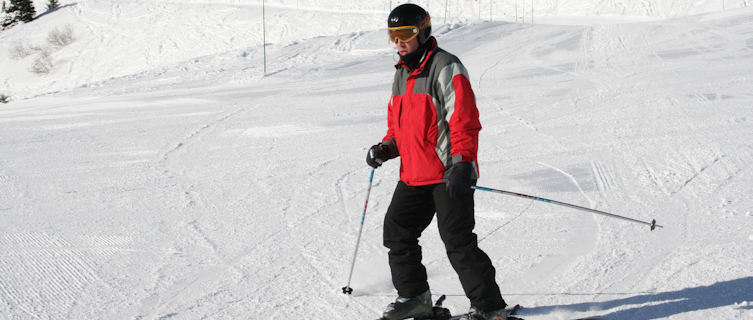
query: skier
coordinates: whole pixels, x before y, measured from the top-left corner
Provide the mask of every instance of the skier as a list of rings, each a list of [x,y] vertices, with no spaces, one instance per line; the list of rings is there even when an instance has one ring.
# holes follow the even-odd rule
[[[372,168],[377,168],[385,161],[400,156],[400,177],[384,220],[383,243],[387,248],[393,283],[398,293],[398,298],[385,309],[382,319],[430,318],[432,314],[432,300],[418,239],[436,212],[439,231],[452,265],[472,306],[462,319],[480,319],[495,320],[506,319],[505,304],[495,279],[495,270],[490,259],[477,245],[477,236],[473,231],[475,223],[473,191],[471,187],[478,178],[477,156],[478,136],[481,126],[467,71],[457,57],[438,47],[436,40],[431,34],[430,15],[421,7],[408,3],[394,8],[388,18],[388,32],[390,41],[394,43],[400,57],[394,78],[391,98],[388,105],[388,131],[382,141],[369,149],[366,161]]]

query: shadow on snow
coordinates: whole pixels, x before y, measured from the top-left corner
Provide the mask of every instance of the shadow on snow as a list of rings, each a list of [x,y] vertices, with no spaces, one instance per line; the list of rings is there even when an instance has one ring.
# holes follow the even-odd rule
[[[39,19],[40,18],[44,16],[55,12],[64,8],[71,7],[76,5],[79,3],[72,3],[70,4],[66,4],[50,10],[48,10],[42,13],[35,16],[33,20]]]
[[[602,315],[599,319],[652,319],[663,318],[682,313],[710,309],[753,301],[753,277],[746,277],[734,280],[719,282],[711,285],[684,289],[676,291],[639,295],[631,297],[599,302],[581,303],[565,305],[545,306],[527,309],[526,313],[531,315],[544,314],[549,314],[558,310],[565,310],[573,312],[593,312],[597,310],[608,310],[634,304],[636,306]],[[753,306],[745,305],[737,308],[751,310]]]

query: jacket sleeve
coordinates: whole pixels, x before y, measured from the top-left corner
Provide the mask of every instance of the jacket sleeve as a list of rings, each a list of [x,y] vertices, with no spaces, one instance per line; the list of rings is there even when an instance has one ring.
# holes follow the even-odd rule
[[[385,136],[382,140],[382,144],[388,147],[389,151],[389,158],[391,159],[400,155],[397,148],[397,143],[395,137],[396,122],[397,124],[398,119],[394,118],[397,117],[395,108],[400,107],[394,102],[399,98],[393,94],[388,105],[388,113],[387,120],[388,128],[387,132]]]
[[[478,137],[481,126],[479,119],[479,113],[475,101],[475,96],[471,88],[466,69],[458,60],[445,66],[440,73],[439,80],[441,84],[444,103],[445,117],[449,127],[452,159],[452,163],[463,162],[470,162],[475,164],[477,158],[478,142]]]

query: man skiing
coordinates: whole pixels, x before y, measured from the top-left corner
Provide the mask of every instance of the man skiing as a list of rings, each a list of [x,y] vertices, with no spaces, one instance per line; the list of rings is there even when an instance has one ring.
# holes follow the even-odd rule
[[[477,156],[478,134],[481,128],[474,94],[471,88],[467,71],[457,57],[438,47],[436,40],[431,34],[430,16],[423,8],[409,3],[394,8],[388,18],[388,32],[390,41],[394,43],[400,57],[394,78],[391,98],[388,105],[388,131],[382,141],[369,149],[366,161],[372,168],[377,168],[385,161],[400,156],[400,177],[384,220],[383,241],[387,248],[393,283],[399,296],[383,313],[383,319],[430,318],[432,314],[432,300],[418,239],[436,213],[439,231],[452,266],[457,273],[472,307],[462,319],[506,320],[504,301],[495,279],[495,270],[489,258],[477,245],[477,236],[473,231],[475,224],[473,191],[471,187],[478,178]]]

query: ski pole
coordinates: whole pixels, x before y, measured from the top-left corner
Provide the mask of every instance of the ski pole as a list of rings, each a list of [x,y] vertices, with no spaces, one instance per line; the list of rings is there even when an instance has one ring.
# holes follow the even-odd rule
[[[549,203],[590,212],[610,217],[624,220],[636,223],[642,224],[649,225],[652,232],[656,227],[663,228],[663,226],[656,224],[656,220],[654,219],[650,222],[643,221],[610,213],[605,212],[571,204],[539,197],[519,193],[496,189],[478,186],[471,186],[471,188],[478,190],[486,191],[530,199]]]
[[[350,286],[357,254],[361,238],[363,228],[367,209],[370,192],[372,185],[375,169],[376,168],[372,168],[370,175],[363,212],[359,230],[356,244],[355,249],[353,256],[352,262],[347,284],[342,290],[344,294],[352,294],[353,290]]]

